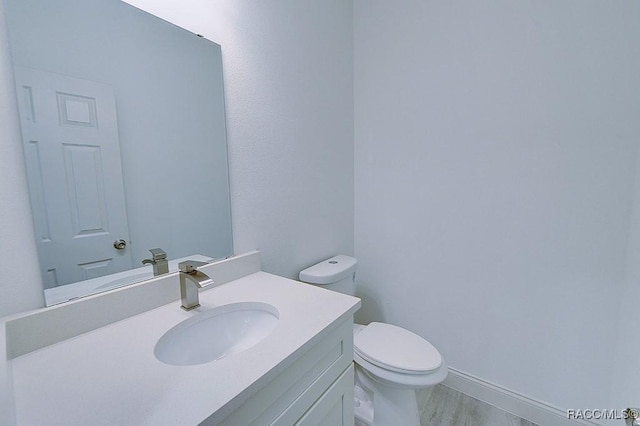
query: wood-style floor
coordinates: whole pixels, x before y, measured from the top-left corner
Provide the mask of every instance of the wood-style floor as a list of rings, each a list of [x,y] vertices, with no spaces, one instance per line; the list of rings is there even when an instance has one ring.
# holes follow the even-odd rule
[[[421,426],[539,426],[535,424],[483,402],[442,385],[417,391],[417,400],[420,413]]]

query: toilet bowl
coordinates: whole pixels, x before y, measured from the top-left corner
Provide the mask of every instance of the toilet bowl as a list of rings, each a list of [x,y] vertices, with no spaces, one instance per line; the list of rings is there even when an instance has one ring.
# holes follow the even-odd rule
[[[354,324],[354,329],[355,393],[355,425],[377,426],[394,425],[419,426],[419,414],[416,400],[415,389],[436,385],[445,379],[448,371],[444,359],[434,346],[420,336],[398,326],[377,322],[373,322],[367,325]],[[348,256],[339,255],[301,271],[299,277],[301,281],[351,295],[355,294],[355,275],[357,260]]]

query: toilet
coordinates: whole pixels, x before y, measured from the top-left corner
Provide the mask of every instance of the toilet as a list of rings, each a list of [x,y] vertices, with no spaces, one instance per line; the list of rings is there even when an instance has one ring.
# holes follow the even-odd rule
[[[444,359],[434,346],[420,336],[398,326],[377,322],[373,322],[367,325],[354,324],[355,398],[355,425],[386,426],[390,425],[419,426],[419,415],[415,393],[416,389],[436,385],[446,378],[448,370]],[[357,260],[353,257],[338,255],[301,271],[299,275],[300,281],[316,285],[346,294],[354,295]]]

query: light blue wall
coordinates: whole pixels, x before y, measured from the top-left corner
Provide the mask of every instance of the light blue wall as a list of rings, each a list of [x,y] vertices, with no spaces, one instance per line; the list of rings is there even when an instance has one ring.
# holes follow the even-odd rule
[[[536,1],[476,0],[395,3],[382,0],[355,0],[355,253],[360,261],[359,290],[364,296],[364,318],[381,318],[414,330],[439,348],[452,367],[560,408],[609,406],[620,304],[635,190],[636,161],[640,137],[640,3],[591,0]]]
[[[0,317],[37,308],[43,306],[44,302],[40,272],[38,267],[33,225],[30,208],[24,160],[23,158],[12,66],[4,18],[3,2],[0,2],[0,165],[0,273]],[[0,418],[4,418],[2,412],[7,409],[8,398],[0,398]],[[5,390],[0,385],[0,397]]]

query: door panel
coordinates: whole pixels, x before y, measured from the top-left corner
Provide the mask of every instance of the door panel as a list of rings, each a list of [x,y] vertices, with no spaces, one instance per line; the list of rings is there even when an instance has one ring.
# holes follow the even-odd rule
[[[114,93],[110,86],[103,84],[33,69],[15,67],[24,150],[38,247],[45,287],[53,287],[117,272],[133,268],[130,249],[116,250],[113,245],[114,240],[129,240]]]

